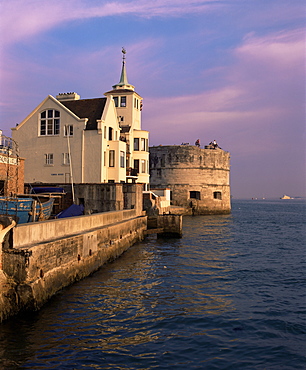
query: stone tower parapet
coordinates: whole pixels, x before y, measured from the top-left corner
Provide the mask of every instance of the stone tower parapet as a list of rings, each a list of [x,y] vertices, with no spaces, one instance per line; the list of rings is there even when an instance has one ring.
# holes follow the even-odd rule
[[[168,146],[158,146],[150,147],[150,183],[151,189],[167,187],[171,189],[171,199],[172,205],[184,207],[189,214],[225,214],[230,213],[231,208],[230,199],[230,153],[218,148],[209,148],[202,149],[196,146],[188,145],[170,145]]]

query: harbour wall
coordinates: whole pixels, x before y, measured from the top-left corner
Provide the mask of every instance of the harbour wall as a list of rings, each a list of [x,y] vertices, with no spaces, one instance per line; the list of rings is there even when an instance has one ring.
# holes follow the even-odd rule
[[[10,231],[2,245],[2,270],[0,267],[0,322],[9,317],[23,311],[31,311],[39,309],[50,297],[63,288],[91,274],[107,262],[116,258],[138,241],[143,240],[147,226],[147,217],[135,210],[122,210],[56,220],[49,220],[44,222],[19,225]]]

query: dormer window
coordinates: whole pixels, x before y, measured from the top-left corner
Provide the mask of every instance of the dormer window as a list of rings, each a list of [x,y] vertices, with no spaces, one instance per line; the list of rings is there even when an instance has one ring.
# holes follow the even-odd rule
[[[60,112],[56,110],[49,109],[42,112],[41,111],[40,118],[40,135],[43,136],[48,136],[59,135],[60,127]]]

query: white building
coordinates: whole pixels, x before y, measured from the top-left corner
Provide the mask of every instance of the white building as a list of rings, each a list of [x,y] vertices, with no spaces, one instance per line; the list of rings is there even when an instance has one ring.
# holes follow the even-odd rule
[[[68,183],[98,183],[135,181],[143,184],[146,190],[149,182],[149,147],[148,142],[149,132],[141,129],[142,98],[128,82],[125,63],[125,52],[123,48],[123,58],[120,82],[113,86],[112,90],[105,93],[105,97],[90,99],[81,99],[77,93],[62,93],[54,97],[50,95],[45,98],[19,125],[12,129],[12,137],[19,144],[20,156],[25,158],[25,183],[35,183],[39,182],[59,184]]]

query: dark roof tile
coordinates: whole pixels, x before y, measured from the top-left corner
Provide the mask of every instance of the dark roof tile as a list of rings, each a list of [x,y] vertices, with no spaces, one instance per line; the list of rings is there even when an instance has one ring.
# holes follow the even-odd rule
[[[86,130],[97,130],[97,120],[101,119],[104,108],[106,102],[106,98],[94,98],[92,99],[85,99],[66,101],[61,101],[61,103],[76,115],[80,118],[88,118],[88,121],[86,125]]]

